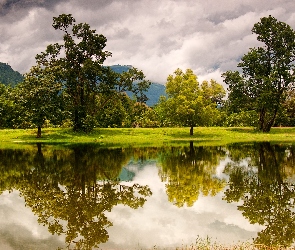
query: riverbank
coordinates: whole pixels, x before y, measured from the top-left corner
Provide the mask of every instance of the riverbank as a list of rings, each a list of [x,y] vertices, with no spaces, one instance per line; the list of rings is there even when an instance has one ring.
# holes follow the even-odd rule
[[[43,128],[41,138],[36,138],[36,129],[8,129],[0,130],[0,139],[1,147],[10,144],[24,144],[37,143],[60,144],[93,143],[106,147],[111,146],[117,147],[142,146],[159,146],[186,143],[193,140],[194,145],[224,145],[234,143],[268,141],[274,143],[295,143],[295,128],[272,128],[269,133],[263,133],[256,131],[252,128],[235,128],[213,127],[198,127],[194,129],[194,136],[189,136],[189,128],[98,128],[89,134],[83,133],[78,133],[69,128]]]

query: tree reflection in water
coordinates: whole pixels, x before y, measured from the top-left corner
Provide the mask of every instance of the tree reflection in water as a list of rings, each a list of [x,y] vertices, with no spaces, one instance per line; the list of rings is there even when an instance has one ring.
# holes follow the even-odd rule
[[[193,142],[191,142],[189,147],[174,147],[162,152],[160,155],[159,160],[161,166],[160,170],[160,174],[162,181],[167,181],[166,190],[168,196],[168,200],[179,207],[186,205],[190,207],[197,201],[200,193],[206,196],[210,195],[214,196],[224,188],[226,184],[225,180],[216,177],[216,168],[224,157],[226,152],[224,148],[220,147],[194,147]]]
[[[104,149],[97,149],[90,146],[76,147],[66,150],[42,150],[41,145],[39,143],[36,151],[10,150],[0,150],[0,169],[3,174],[0,181],[2,191],[15,189],[20,191],[20,195],[24,197],[26,203],[38,217],[38,222],[48,227],[48,230],[53,234],[65,234],[68,247],[73,246],[78,249],[91,249],[99,244],[108,241],[108,233],[106,228],[112,225],[106,216],[104,212],[111,211],[113,207],[119,204],[123,204],[135,209],[144,205],[147,196],[152,195],[149,187],[136,184],[129,186],[120,184],[116,179],[119,175],[123,165],[127,163],[130,158],[130,151],[119,149],[110,150]]]
[[[216,194],[224,189],[226,181],[216,177],[216,168],[220,165],[220,161],[228,156],[232,161],[226,165],[224,172],[229,175],[229,182],[223,197],[227,202],[243,202],[237,207],[252,224],[256,223],[266,226],[253,241],[258,244],[290,246],[294,242],[295,236],[295,194],[294,179],[289,177],[295,173],[295,146],[272,145],[268,143],[258,143],[246,145],[233,145],[225,147],[196,147],[191,143],[189,147],[175,147],[124,149],[103,149],[88,145],[58,149],[54,147],[37,145],[33,150],[0,150],[0,191],[11,190],[19,190],[26,203],[38,217],[38,221],[49,229],[50,233],[65,235],[66,242],[70,248],[89,249],[107,241],[108,237],[107,228],[113,224],[107,217],[107,212],[112,210],[116,205],[123,204],[135,209],[144,205],[147,197],[151,195],[150,187],[136,184],[124,185],[118,181],[118,176],[131,159],[142,162],[152,159],[157,159],[161,180],[166,182],[166,191],[169,201],[179,207],[186,206],[193,206],[201,193],[206,196]]]
[[[290,170],[294,172],[295,146],[285,146],[273,145],[267,143],[257,143],[253,145],[237,146],[229,148],[230,156],[233,161],[227,165],[225,171],[230,177],[229,187],[225,193],[224,199],[230,202],[239,201],[243,201],[242,205],[237,207],[252,224],[257,223],[265,226],[265,229],[258,233],[258,237],[254,239],[254,243],[268,245],[266,246],[277,245],[289,246],[294,242],[295,236],[295,212],[294,208],[295,192],[294,182],[288,181],[286,172]]]

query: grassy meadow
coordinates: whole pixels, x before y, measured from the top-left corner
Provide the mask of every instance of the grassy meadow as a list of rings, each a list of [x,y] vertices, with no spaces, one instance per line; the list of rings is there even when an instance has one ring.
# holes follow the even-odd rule
[[[189,128],[97,128],[92,132],[87,134],[74,132],[71,128],[46,128],[42,129],[42,138],[36,138],[36,129],[8,129],[0,130],[0,147],[7,147],[28,144],[34,143],[63,144],[92,143],[106,147],[124,147],[156,146],[180,144],[193,141],[195,145],[222,145],[242,142],[267,141],[275,143],[295,143],[295,128],[272,128],[269,133],[258,132],[252,128],[235,128],[213,127],[195,127],[193,136],[189,136]]]

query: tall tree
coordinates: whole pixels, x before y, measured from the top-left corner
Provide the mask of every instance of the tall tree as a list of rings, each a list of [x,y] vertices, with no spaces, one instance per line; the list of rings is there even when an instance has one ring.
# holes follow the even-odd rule
[[[71,14],[64,14],[53,18],[53,27],[57,30],[64,32],[63,40],[63,44],[52,44],[48,45],[46,51],[36,56],[37,64],[43,67],[48,67],[58,69],[55,74],[58,81],[63,83],[65,93],[68,97],[68,107],[71,112],[73,125],[75,131],[87,131],[92,130],[95,124],[95,118],[100,108],[104,108],[106,103],[116,97],[118,92],[127,91],[131,91],[135,93],[139,101],[143,102],[146,101],[145,91],[149,88],[150,82],[146,80],[143,72],[132,67],[126,72],[120,74],[115,72],[109,67],[103,65],[107,57],[111,56],[110,52],[104,50],[107,40],[105,36],[96,34],[96,30],[92,30],[88,24],[84,23],[77,24]],[[98,97],[104,95],[105,104],[96,107]]]
[[[256,23],[251,31],[257,35],[257,40],[263,43],[263,46],[256,48],[251,48],[249,52],[243,56],[237,67],[241,67],[243,72],[242,77],[240,77],[238,72],[233,72],[229,71],[224,74],[225,81],[229,86],[230,93],[229,98],[235,103],[239,102],[246,107],[252,106],[259,113],[258,130],[265,132],[269,132],[274,123],[278,112],[285,98],[285,93],[290,85],[294,84],[294,79],[295,41],[295,32],[290,26],[283,22],[279,21],[271,16],[261,18],[260,22]]]
[[[64,83],[66,93],[69,97],[70,105],[73,117],[74,130],[89,130],[88,123],[91,119],[94,111],[95,99],[95,94],[100,91],[109,89],[108,85],[114,83],[116,77],[109,68],[102,66],[107,57],[111,56],[110,52],[104,50],[107,39],[102,35],[98,35],[95,30],[92,30],[88,24],[83,23],[76,24],[74,19],[71,14],[63,14],[53,18],[53,26],[56,30],[60,30],[64,32],[63,40],[64,44],[54,44],[48,45],[46,51],[36,56],[37,64],[47,67],[53,67],[58,66],[58,70],[56,74],[60,81]]]

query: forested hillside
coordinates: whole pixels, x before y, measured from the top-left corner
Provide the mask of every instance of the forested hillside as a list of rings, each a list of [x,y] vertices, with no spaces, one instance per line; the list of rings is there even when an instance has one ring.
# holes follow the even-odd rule
[[[22,81],[23,81],[23,76],[18,72],[13,70],[10,65],[9,65],[5,63],[0,62],[0,83],[2,83],[6,85],[10,85],[13,86]]]

